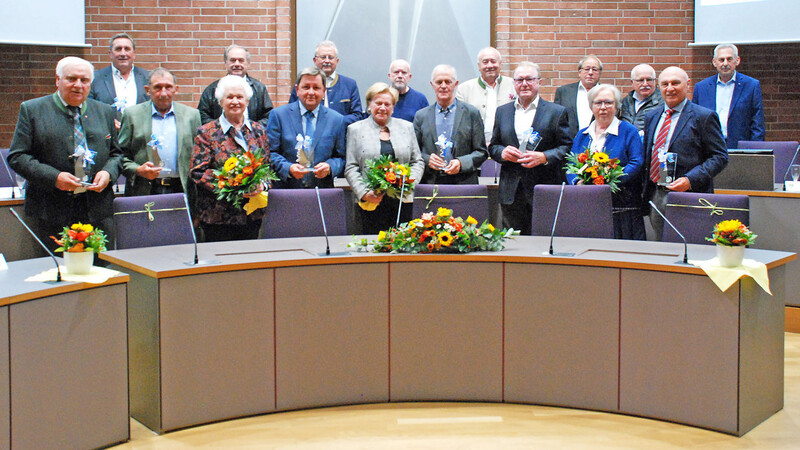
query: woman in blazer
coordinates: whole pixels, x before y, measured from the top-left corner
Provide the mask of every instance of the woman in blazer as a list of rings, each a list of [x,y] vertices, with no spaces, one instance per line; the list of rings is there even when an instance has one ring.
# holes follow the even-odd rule
[[[418,183],[424,170],[424,164],[416,138],[412,124],[404,120],[392,117],[393,109],[399,97],[398,91],[384,83],[380,82],[372,85],[366,92],[366,97],[368,117],[347,127],[345,176],[352,188],[353,195],[356,201],[377,206],[372,210],[360,209],[362,228],[362,234],[374,234],[395,226],[397,211],[400,206],[399,200],[391,198],[368,189],[362,177],[367,161],[375,159],[382,155],[390,155],[399,163],[410,167],[410,177]],[[401,212],[401,223],[411,220],[413,192],[409,192],[404,196]]]

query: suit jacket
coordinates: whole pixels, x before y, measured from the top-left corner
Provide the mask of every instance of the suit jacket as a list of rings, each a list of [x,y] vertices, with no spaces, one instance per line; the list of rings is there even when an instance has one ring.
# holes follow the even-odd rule
[[[345,127],[364,118],[359,91],[355,80],[337,73],[334,81],[331,85],[327,87],[326,96],[329,108],[344,116]],[[292,103],[298,101],[295,88],[293,87],[291,93],[289,102]]]
[[[122,169],[126,179],[125,196],[150,195],[152,181],[136,175],[137,168],[146,162],[152,160],[147,143],[151,140],[152,130],[152,101],[148,101],[126,109],[123,115],[119,135],[119,146],[123,153],[122,164]],[[189,168],[194,141],[194,137],[201,124],[198,110],[173,101],[177,133],[178,159],[177,163],[180,180],[185,192],[189,192],[188,187]]]
[[[271,156],[271,162],[279,178],[273,185],[277,188],[304,188],[302,180],[296,179],[290,175],[289,170],[290,166],[297,162],[296,138],[298,134],[303,135],[303,130],[299,102],[293,102],[275,109],[270,116],[267,127]],[[338,112],[320,105],[312,143],[314,160],[312,166],[322,162],[327,162],[331,168],[331,172],[327,177],[320,179],[310,176],[315,186],[324,187],[333,187],[333,178],[338,177],[342,174],[345,162],[345,138],[346,128],[344,119]]]
[[[358,201],[367,193],[368,189],[362,178],[366,162],[380,156],[380,128],[371,117],[369,117],[347,127],[347,149],[346,164],[344,172],[348,182],[352,188],[354,200]],[[424,168],[424,164],[414,131],[413,125],[407,121],[399,119],[390,119],[387,124],[390,134],[390,141],[394,150],[395,160],[402,164],[408,165],[410,169],[410,176],[416,183],[421,179]],[[413,191],[409,191],[403,200],[408,201],[413,201]]]
[[[487,94],[487,86],[480,77],[476,77],[458,85],[456,94],[456,98],[472,105],[479,109],[482,119],[485,119],[486,114]],[[512,78],[500,76],[498,79],[499,88],[496,105],[498,107],[504,104],[511,102],[516,98],[516,94]]]
[[[115,104],[113,100],[117,97],[112,72],[112,66],[109,66],[95,72],[89,95],[89,98],[111,105]],[[135,65],[132,70],[135,81],[137,92],[136,104],[143,103],[149,99],[144,87],[149,83],[149,72]]]
[[[448,175],[431,169],[428,165],[431,153],[440,153],[435,144],[438,137],[436,130],[435,115],[438,102],[418,111],[414,119],[414,127],[416,136],[425,165],[424,173],[420,183],[427,184],[477,184],[480,166],[488,157],[488,152],[485,141],[483,121],[477,108],[467,103],[456,100],[455,105],[453,132],[451,140],[453,144],[453,155],[461,162],[461,171],[454,175]]]
[[[676,178],[687,177],[691,185],[690,192],[698,192],[713,193],[713,177],[724,169],[728,161],[726,146],[717,114],[713,111],[687,101],[679,117],[667,150],[678,154],[677,161]],[[659,120],[665,109],[665,104],[647,113],[645,121],[645,134],[644,145],[645,161],[643,173],[646,180],[645,201],[651,197],[655,185],[649,178],[649,168]]]
[[[511,103],[498,107],[490,147],[492,158],[502,165],[499,182],[499,200],[501,204],[513,204],[519,183],[522,183],[524,194],[528,201],[532,200],[534,186],[538,184],[560,184],[565,178],[562,167],[565,156],[570,149],[573,140],[569,137],[569,123],[566,109],[562,106],[544,100],[540,98],[532,126],[543,138],[536,151],[543,151],[547,159],[547,164],[531,168],[524,168],[519,164],[502,160],[502,151],[508,145],[520,148],[515,129],[515,104]]]
[[[580,82],[576,82],[558,87],[556,91],[553,102],[562,106],[567,109],[569,124],[569,133],[570,139],[574,139],[576,136],[579,129],[579,125],[577,111],[577,97],[578,87]]]
[[[739,141],[765,141],[765,129],[760,82],[736,71],[736,79],[727,122],[727,148],[737,148]],[[692,102],[716,112],[716,92],[717,74],[699,82],[695,85]]]
[[[117,145],[117,132],[114,122],[116,112],[113,107],[88,98],[81,108],[82,123],[88,147],[96,152],[95,164],[90,176],[103,169],[110,174],[110,182],[102,192],[87,191],[78,195],[55,188],[57,178],[60,172],[74,173],[74,162],[69,157],[75,151],[73,118],[55,93],[50,95],[23,102],[20,108],[18,120],[8,156],[9,166],[29,182],[25,198],[25,213],[51,223],[66,222],[72,216],[71,205],[75,195],[86,196],[88,207],[88,221],[95,223],[111,216],[113,197],[112,187],[120,173],[121,152]]]
[[[248,76],[247,80],[253,91],[253,95],[249,101],[247,110],[248,110],[248,120],[259,122],[262,126],[266,128],[269,116],[273,108],[273,104],[266,88],[265,85],[255,78]],[[202,123],[205,124],[218,119],[222,114],[222,109],[214,94],[219,81],[218,79],[205,88],[202,94],[198,106]]]

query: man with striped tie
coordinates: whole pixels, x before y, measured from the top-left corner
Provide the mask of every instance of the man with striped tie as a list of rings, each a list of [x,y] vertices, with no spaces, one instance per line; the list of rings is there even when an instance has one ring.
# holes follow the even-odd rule
[[[651,199],[662,211],[666,204],[666,196],[669,191],[685,192],[684,191],[713,193],[713,177],[724,169],[728,161],[726,146],[717,114],[713,111],[695,104],[687,100],[690,81],[687,73],[679,67],[667,67],[659,76],[658,82],[665,104],[648,113],[645,119],[645,129],[644,149],[647,154],[645,159],[650,165],[650,171],[644,171],[647,175],[644,198],[646,203]],[[664,225],[663,220],[656,212],[650,210],[650,220],[654,230],[656,240],[660,240]],[[673,164],[674,170],[669,173],[669,177],[660,169],[667,157],[676,157]]]

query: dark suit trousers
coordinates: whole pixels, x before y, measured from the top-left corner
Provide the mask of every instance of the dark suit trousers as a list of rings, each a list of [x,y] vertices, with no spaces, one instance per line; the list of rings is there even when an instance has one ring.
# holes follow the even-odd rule
[[[521,181],[517,187],[513,203],[509,204],[501,204],[501,208],[504,228],[513,228],[516,230],[520,230],[522,235],[532,235],[532,198],[529,198],[524,192],[523,184]]]

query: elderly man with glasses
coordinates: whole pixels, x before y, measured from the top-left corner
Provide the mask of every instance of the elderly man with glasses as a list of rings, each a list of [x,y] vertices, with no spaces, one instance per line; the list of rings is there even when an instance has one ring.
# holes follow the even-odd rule
[[[579,81],[559,87],[555,92],[554,102],[563,106],[567,109],[569,116],[569,135],[571,139],[575,137],[579,129],[587,127],[592,121],[592,112],[589,104],[587,95],[589,90],[599,83],[604,64],[594,55],[588,55],[581,59],[578,65],[578,69]]]
[[[645,115],[649,111],[663,104],[663,99],[661,93],[656,87],[656,73],[653,67],[647,64],[639,64],[632,69],[631,74],[631,78],[633,90],[623,99],[619,111],[619,119],[631,123],[641,132],[644,128]]]

